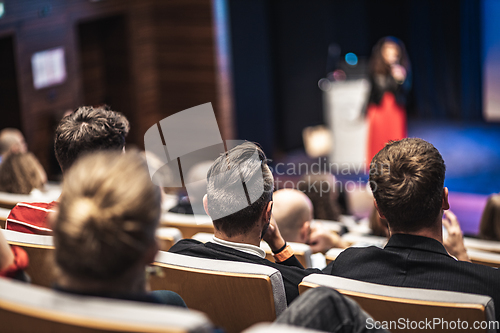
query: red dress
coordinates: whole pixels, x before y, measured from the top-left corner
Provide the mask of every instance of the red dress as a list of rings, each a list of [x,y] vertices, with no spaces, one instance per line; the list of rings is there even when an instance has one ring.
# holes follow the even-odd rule
[[[367,113],[368,132],[367,155],[367,164],[369,165],[372,159],[389,141],[402,139],[407,136],[406,123],[406,113],[404,108],[396,102],[395,95],[391,92],[385,92],[379,105],[372,103],[368,106]]]

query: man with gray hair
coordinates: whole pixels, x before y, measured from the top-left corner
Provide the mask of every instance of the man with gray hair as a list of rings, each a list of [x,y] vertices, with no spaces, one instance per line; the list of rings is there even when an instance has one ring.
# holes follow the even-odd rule
[[[314,269],[304,269],[282,237],[276,224],[271,219],[271,214],[273,203],[273,195],[274,181],[270,170],[266,163],[266,157],[263,151],[253,143],[245,142],[217,158],[207,174],[207,194],[203,200],[206,213],[212,217],[215,230],[213,239],[205,244],[191,239],[184,239],[173,246],[169,251],[175,253],[198,257],[260,264],[272,267],[279,270],[282,274],[288,304],[298,296],[298,285],[305,275],[322,272]],[[266,254],[259,246],[262,238],[268,243],[273,252],[276,263],[271,262],[265,258]]]

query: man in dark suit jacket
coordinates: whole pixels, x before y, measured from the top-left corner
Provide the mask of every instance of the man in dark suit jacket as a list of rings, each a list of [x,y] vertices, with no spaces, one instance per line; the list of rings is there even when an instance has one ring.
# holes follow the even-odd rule
[[[266,163],[266,158],[263,151],[253,143],[247,142],[234,148],[217,159],[207,173],[207,195],[202,199],[206,212],[212,218],[215,230],[213,239],[204,244],[195,240],[187,239],[180,241],[171,248],[169,252],[204,258],[226,260],[260,264],[272,267],[279,270],[282,274],[288,304],[298,296],[298,285],[304,276],[322,271],[311,269],[304,269],[295,256],[281,235],[275,221],[271,221],[272,199],[274,180],[269,168]],[[273,252],[276,263],[265,259],[265,252],[259,247],[262,238],[268,243]]]
[[[374,197],[374,202],[380,216],[388,221],[391,237],[384,249],[375,247],[361,248],[350,248],[342,252],[324,271],[333,275],[369,282],[395,286],[455,291],[490,296],[494,300],[497,320],[500,320],[500,273],[497,269],[467,262],[468,258],[461,240],[461,232],[453,232],[459,228],[455,216],[448,212],[443,220],[443,212],[449,208],[448,197],[448,189],[444,188],[445,164],[438,150],[431,144],[423,140],[411,138],[389,143],[373,158],[370,167],[370,184]],[[443,245],[442,228],[444,224],[451,232],[453,237],[457,238],[454,253],[458,260],[450,256]]]

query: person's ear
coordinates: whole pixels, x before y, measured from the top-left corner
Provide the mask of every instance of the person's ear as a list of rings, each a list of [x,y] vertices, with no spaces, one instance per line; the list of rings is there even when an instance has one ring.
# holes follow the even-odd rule
[[[272,213],[273,201],[270,201],[267,206],[265,212],[265,217],[267,222],[270,222]]]
[[[443,192],[442,204],[442,208],[443,210],[447,210],[451,208],[450,207],[448,199],[448,188],[446,187],[444,187]]]
[[[380,218],[383,219],[385,219],[385,217],[381,211],[380,210],[375,199],[373,199],[374,204],[376,209],[378,213]]]
[[[308,243],[309,241],[310,236],[311,232],[311,223],[310,221],[306,221],[302,226],[299,231],[299,236],[301,244],[302,243]]]
[[[271,221],[272,211],[273,201],[270,201],[267,205],[263,211],[261,216],[262,224],[262,225],[266,225],[270,223]]]
[[[205,211],[208,216],[210,216],[208,208],[208,198],[206,193],[203,198],[203,206]]]

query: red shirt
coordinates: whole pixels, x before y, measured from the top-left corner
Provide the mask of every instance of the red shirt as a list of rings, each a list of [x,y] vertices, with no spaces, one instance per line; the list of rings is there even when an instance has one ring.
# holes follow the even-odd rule
[[[56,211],[52,208],[56,208],[58,202],[54,201],[49,203],[37,202],[26,203],[24,202],[18,203],[11,211],[6,221],[5,228],[4,229],[33,234],[46,235],[52,235],[52,230],[49,224],[49,214]]]

